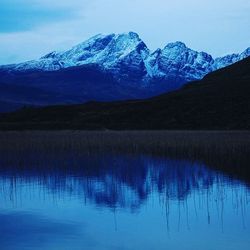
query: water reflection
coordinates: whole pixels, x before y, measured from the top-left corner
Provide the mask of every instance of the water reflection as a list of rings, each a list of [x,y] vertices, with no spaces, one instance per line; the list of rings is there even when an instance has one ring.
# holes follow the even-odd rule
[[[31,137],[24,134],[12,137],[1,135],[0,152],[0,235],[1,249],[10,250],[43,249],[47,250],[118,249],[191,249],[249,249],[250,217],[249,162],[248,139],[242,147],[241,140],[237,137],[225,146],[225,139],[218,145],[216,136],[206,145],[196,137],[190,148],[185,140],[176,145],[176,139],[170,136],[160,144],[158,136],[147,139],[151,146],[146,147],[144,136],[138,139],[136,144],[131,144],[130,138],[125,146],[110,139],[110,135],[99,145],[99,141],[90,146],[91,139],[87,142],[85,137],[93,135],[85,134],[81,135],[84,139],[77,140],[80,134],[76,133],[73,141],[69,138],[61,138],[61,134],[50,136],[45,140],[41,134]],[[122,136],[120,142],[126,142],[127,136]],[[208,136],[202,135],[207,142]],[[30,140],[23,144],[25,138]]]
[[[8,154],[1,155],[0,164],[0,230],[1,234],[0,241],[6,249],[64,249],[209,249],[248,249],[250,242],[249,236],[250,230],[250,190],[244,182],[230,177],[208,167],[200,162],[185,160],[170,159],[165,157],[149,156],[141,154],[110,154],[106,153],[90,154],[75,154],[71,152],[61,155],[38,152],[30,154],[12,157]],[[209,241],[204,245],[204,240]]]
[[[59,242],[64,238],[79,236],[83,237],[79,233],[77,226],[69,223],[65,223],[47,220],[46,218],[41,217],[25,213],[18,213],[0,213],[1,229],[0,239],[1,245],[1,249],[7,250],[8,249],[27,249],[31,246],[36,246],[42,249],[47,246],[43,240],[46,239],[47,245],[52,245]]]

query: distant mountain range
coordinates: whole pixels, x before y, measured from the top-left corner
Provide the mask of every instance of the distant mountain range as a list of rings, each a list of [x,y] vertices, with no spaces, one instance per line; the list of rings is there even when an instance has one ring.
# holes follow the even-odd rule
[[[180,42],[170,43],[163,49],[158,49],[153,52],[148,49],[146,45],[139,37],[136,33],[130,32],[123,34],[97,35],[65,52],[52,52],[37,60],[16,64],[0,66],[0,111],[12,110],[25,105],[33,105],[38,106],[43,105],[60,104],[81,103],[93,100],[98,101],[109,101],[131,99],[145,98],[175,90],[179,88],[188,82],[202,79],[206,74],[227,66],[250,56],[250,48],[246,49],[242,54],[234,54],[214,59],[212,56],[204,52],[199,52],[189,49],[184,43]]]
[[[111,102],[91,102],[81,105],[56,106],[41,108],[28,108],[9,114],[3,114],[0,118],[0,129],[120,129],[124,130],[147,129],[216,129],[214,130],[250,129],[250,57],[245,59],[232,65],[209,74],[200,81],[196,81],[185,86],[178,90],[145,100],[138,100]]]

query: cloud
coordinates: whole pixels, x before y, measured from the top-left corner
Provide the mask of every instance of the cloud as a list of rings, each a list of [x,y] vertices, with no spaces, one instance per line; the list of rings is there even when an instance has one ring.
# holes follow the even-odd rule
[[[79,4],[73,5],[68,1],[63,0],[59,1],[37,0],[1,0],[0,7],[0,22],[1,24],[0,29],[0,33],[4,33],[17,32],[31,30],[37,27],[51,23],[66,20],[70,20],[75,18],[78,14],[79,9],[79,5],[83,5],[86,1],[75,1]]]
[[[138,0],[59,0],[0,0],[0,64],[13,63],[37,58],[51,51],[66,49],[98,33],[116,33],[132,31],[138,32],[141,37],[147,44],[149,48],[154,49],[165,46],[169,42],[180,40],[184,42],[193,49],[206,51],[216,56],[222,55],[233,52],[240,52],[250,45],[250,17],[250,0],[211,0],[207,1],[195,0],[156,0],[152,1]]]

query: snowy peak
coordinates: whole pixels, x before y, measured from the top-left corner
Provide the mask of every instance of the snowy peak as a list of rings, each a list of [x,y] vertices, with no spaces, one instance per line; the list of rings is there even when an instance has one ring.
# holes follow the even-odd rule
[[[246,49],[246,50],[239,54],[232,54],[221,57],[216,58],[214,63],[213,68],[214,70],[222,68],[230,65],[246,58],[250,56],[250,47]]]
[[[183,78],[189,81],[193,80],[200,79],[205,75],[211,71],[211,66],[214,61],[211,55],[204,52],[198,52],[191,49],[187,47],[184,43],[180,42],[176,42],[174,43],[170,43],[162,50],[157,50],[151,54],[150,63],[155,68],[154,73],[158,75],[158,76],[162,76],[166,75],[166,77],[173,82],[178,81],[182,81]]]
[[[132,82],[146,86],[150,86],[150,82],[162,82],[171,83],[171,88],[177,88],[181,86],[186,82],[200,79],[210,72],[227,66],[245,58],[250,56],[250,47],[240,54],[234,54],[214,59],[212,56],[204,52],[197,52],[187,47],[184,43],[179,41],[167,44],[164,48],[151,52],[140,38],[138,34],[133,32],[128,33],[103,35],[99,34],[83,42],[64,52],[52,52],[36,60],[14,65],[7,65],[0,68],[9,71],[19,71],[23,72],[36,70],[43,71],[55,71],[64,68],[85,65],[97,65],[100,69],[112,74],[115,79],[121,82]]]
[[[126,57],[129,54],[135,51],[139,53],[143,50],[148,50],[148,49],[144,42],[139,38],[138,34],[131,32],[128,33],[120,34],[114,36],[112,40],[109,44],[107,48],[108,49],[110,54],[114,54],[118,58],[122,57]]]
[[[145,52],[145,54],[150,53],[144,42],[139,38],[138,34],[131,32],[128,33],[120,34],[111,34],[106,36],[100,35],[95,36],[80,44],[65,52],[59,53],[53,52],[41,58],[40,60],[48,59],[54,61],[61,62],[59,63],[65,67],[76,66],[88,64],[96,64],[100,65],[106,69],[113,68],[119,62],[131,54],[138,54],[142,57],[141,53]]]
[[[250,56],[250,47],[248,48],[238,56],[241,58],[239,59],[242,60]]]
[[[62,54],[62,56],[67,57],[70,59],[80,56],[78,61],[84,61],[84,57],[81,57],[87,53],[93,53],[96,55],[92,55],[95,56],[99,53],[101,53],[106,54],[102,52],[104,52],[114,54],[118,57],[119,57],[132,51],[133,50],[135,50],[138,45],[142,42],[137,34],[133,33],[129,32],[131,33],[124,34],[114,35],[116,34],[111,34],[106,36],[100,35],[95,36],[84,42],[74,47],[70,50]],[[105,60],[105,58],[101,59]]]
[[[185,50],[187,48],[186,44],[180,41],[175,41],[177,42],[169,43],[165,46],[164,51],[166,48],[166,50],[175,48],[176,49],[181,50]]]
[[[47,55],[41,58],[42,59],[46,59],[50,58],[51,59],[60,58],[62,59],[63,57],[68,59],[71,60],[75,59],[83,53],[87,51],[92,52],[97,52],[103,50],[112,39],[114,35],[115,34],[113,34],[106,36],[99,34],[87,40],[86,41],[75,46],[71,49],[67,51],[59,53],[55,52],[50,53]]]

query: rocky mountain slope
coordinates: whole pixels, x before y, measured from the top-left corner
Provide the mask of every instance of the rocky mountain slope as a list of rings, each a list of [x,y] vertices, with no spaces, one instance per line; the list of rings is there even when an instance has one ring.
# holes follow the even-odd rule
[[[188,84],[179,90],[146,100],[137,100],[113,102],[91,102],[83,105],[55,106],[44,108],[28,108],[14,113],[3,115],[0,119],[0,128],[3,129],[120,129],[124,130],[147,129],[211,129],[219,130],[234,129],[250,129],[250,56],[248,58],[232,65],[209,74],[202,80]]]
[[[155,78],[167,78],[171,76],[174,78],[182,78],[188,81],[201,78],[205,75],[210,72],[229,65],[250,56],[250,48],[246,49],[243,53],[229,55],[215,59],[210,55],[204,52],[198,52],[190,49],[182,42],[169,43],[164,49],[158,49],[152,53],[136,33],[130,32],[122,34],[97,35],[65,52],[52,52],[44,56],[38,60],[30,61],[13,65],[0,66],[1,70],[24,72],[37,70],[44,71],[54,71],[70,67],[95,64],[107,71],[110,71],[114,76],[118,80],[126,78],[140,80],[143,82],[147,82]],[[137,75],[139,79],[135,79]]]
[[[250,48],[239,54],[235,54],[215,59],[210,55],[204,52],[198,52],[191,49],[181,42],[170,43],[164,48],[151,52],[136,33],[130,32],[123,34],[98,35],[64,52],[52,52],[37,60],[11,65],[0,66],[0,101],[6,103],[20,103],[20,105],[42,105],[87,102],[91,100],[106,101],[121,100],[135,98],[144,98],[178,89],[184,84],[191,81],[202,79],[206,74],[229,65],[250,56]],[[26,89],[19,96],[15,89],[22,89]],[[30,87],[31,93],[28,92]],[[13,91],[9,91],[11,87]]]

